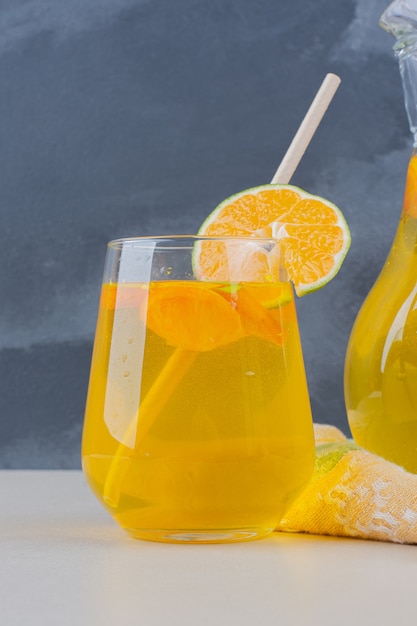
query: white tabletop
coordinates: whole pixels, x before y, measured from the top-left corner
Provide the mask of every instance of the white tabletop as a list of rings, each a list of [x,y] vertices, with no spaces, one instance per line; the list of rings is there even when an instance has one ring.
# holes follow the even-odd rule
[[[134,540],[118,528],[89,491],[80,471],[0,471],[0,622],[6,626],[67,626],[121,626],[133,624],[140,626],[224,626],[332,626],[417,624],[417,547],[367,541],[276,533],[270,538],[248,543],[217,545],[169,545]]]

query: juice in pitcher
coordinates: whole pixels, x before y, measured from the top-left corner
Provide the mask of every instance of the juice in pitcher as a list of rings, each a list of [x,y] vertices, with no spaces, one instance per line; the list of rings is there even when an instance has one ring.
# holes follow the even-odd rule
[[[362,446],[404,467],[409,471],[417,473],[417,152],[417,56],[416,52],[417,30],[417,1],[409,2],[394,1],[381,17],[381,25],[397,37],[397,41],[394,48],[399,59],[406,106],[411,130],[414,136],[414,151],[409,162],[403,207],[393,245],[381,273],[360,310],[352,331],[347,350],[345,373],[345,396],[349,422],[354,439]]]
[[[393,245],[386,263],[377,281],[363,305],[353,328],[347,352],[345,378],[346,401],[349,423],[354,437],[358,444],[404,467],[411,472],[417,472],[417,205],[415,191],[417,180],[417,156],[413,156],[410,162],[403,210]]]

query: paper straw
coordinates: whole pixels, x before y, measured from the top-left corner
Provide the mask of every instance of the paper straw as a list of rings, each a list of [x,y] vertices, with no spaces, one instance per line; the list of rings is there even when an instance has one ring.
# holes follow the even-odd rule
[[[341,80],[336,74],[328,73],[322,83],[304,118],[285,155],[272,179],[271,184],[281,183],[282,184],[288,184],[292,177],[315,132],[319,125],[336,91],[340,84]]]

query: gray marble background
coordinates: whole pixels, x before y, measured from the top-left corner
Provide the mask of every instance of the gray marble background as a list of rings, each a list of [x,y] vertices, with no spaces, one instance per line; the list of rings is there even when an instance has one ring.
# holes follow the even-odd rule
[[[398,68],[392,50],[393,39],[377,25],[386,0],[253,0],[23,0],[0,0],[0,171],[1,217],[0,240],[0,468],[79,468],[79,449],[93,337],[106,242],[114,237],[196,231],[204,218],[223,198],[244,188],[269,182],[326,72],[339,73],[343,82],[292,182],[334,201],[343,209],[352,231],[352,247],[338,278],[321,291],[297,300],[314,420],[336,424],[348,433],[343,397],[343,360],[349,333],[359,307],[377,275],[390,247],[401,207],[406,168],[412,145],[405,112]]]

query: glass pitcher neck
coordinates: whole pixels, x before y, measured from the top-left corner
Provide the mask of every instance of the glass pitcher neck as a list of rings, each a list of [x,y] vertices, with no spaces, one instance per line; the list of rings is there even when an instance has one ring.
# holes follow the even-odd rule
[[[413,145],[416,150],[417,146],[417,0],[396,0],[389,5],[380,18],[380,26],[397,38],[393,48],[398,59],[404,94],[405,106],[408,118],[410,129],[413,136]]]
[[[407,42],[409,37],[417,33],[417,0],[394,0],[386,9],[381,16],[380,21],[380,26],[394,36],[401,43],[401,47],[408,46]]]

